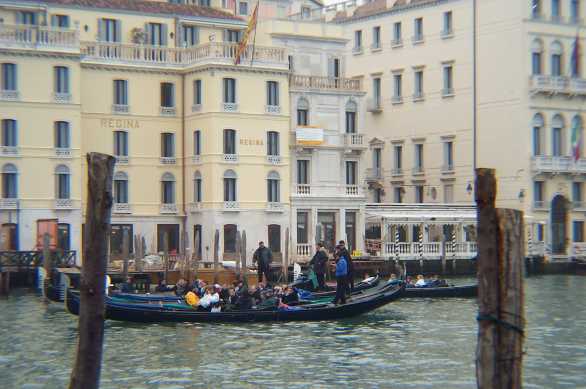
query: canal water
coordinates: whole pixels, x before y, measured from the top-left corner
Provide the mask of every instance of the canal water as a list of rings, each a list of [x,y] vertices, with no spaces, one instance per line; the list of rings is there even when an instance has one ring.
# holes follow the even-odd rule
[[[477,308],[475,299],[399,300],[372,313],[354,319],[330,322],[306,323],[228,325],[198,325],[192,324],[142,325],[106,322],[104,358],[102,370],[102,388],[383,388],[475,388],[474,357],[477,327],[476,319]],[[543,276],[526,279],[526,315],[528,323],[524,369],[525,388],[586,388],[586,277],[568,276]],[[46,304],[32,292],[16,289],[8,299],[0,299],[0,388],[63,388],[67,386],[76,343],[77,321],[57,304]]]

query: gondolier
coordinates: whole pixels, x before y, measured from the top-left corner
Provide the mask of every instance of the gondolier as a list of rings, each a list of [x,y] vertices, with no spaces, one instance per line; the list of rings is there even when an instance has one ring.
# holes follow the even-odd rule
[[[260,241],[259,246],[255,252],[253,256],[253,263],[257,263],[258,279],[259,283],[263,282],[263,274],[265,277],[264,283],[268,282],[270,269],[270,264],[272,261],[272,252],[268,247],[264,246],[264,242]]]
[[[318,284],[317,290],[325,290],[325,281],[326,265],[329,258],[327,253],[322,242],[316,243],[316,252],[315,254],[309,263],[316,275]]]

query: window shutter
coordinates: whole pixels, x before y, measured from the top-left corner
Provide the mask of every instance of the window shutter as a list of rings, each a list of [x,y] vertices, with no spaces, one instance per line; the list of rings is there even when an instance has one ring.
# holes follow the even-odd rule
[[[145,44],[150,45],[152,44],[151,37],[151,27],[150,23],[145,23],[144,31],[145,33]]]
[[[161,46],[167,46],[168,38],[168,28],[167,24],[162,24],[161,27],[161,43],[160,41]]]
[[[118,19],[114,21],[114,42],[121,42],[121,20],[118,20]]]
[[[17,11],[16,14],[16,23],[19,24],[24,24],[24,16],[22,12],[21,11]]]
[[[104,32],[105,34],[105,28],[104,23],[105,23],[104,19],[100,18],[99,20],[98,18],[98,31],[97,36],[99,41],[105,41]]]
[[[192,31],[193,31],[194,39],[193,41],[195,46],[196,45],[199,44],[199,27],[194,27]]]
[[[175,138],[174,134],[170,134],[170,145],[171,151],[170,149],[170,154],[173,158],[175,155]]]
[[[51,26],[56,27],[58,27],[58,19],[56,15],[51,15],[50,20]]]

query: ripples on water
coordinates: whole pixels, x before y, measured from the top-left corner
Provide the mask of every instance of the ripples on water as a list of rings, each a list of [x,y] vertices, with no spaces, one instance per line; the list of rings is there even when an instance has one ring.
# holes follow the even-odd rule
[[[141,325],[107,321],[101,387],[106,388],[297,388],[324,388],[341,387],[368,388],[475,388],[474,356],[477,326],[475,319],[477,309],[475,299],[455,299],[435,300],[399,300],[370,314],[348,320],[328,322],[232,325],[199,325],[195,324]],[[586,302],[586,277],[564,276],[528,278],[526,285],[526,300],[528,328],[524,373],[525,388],[586,388],[586,312],[583,306]],[[36,295],[20,290],[0,302],[0,388],[62,388],[67,386],[76,343],[77,320],[56,304],[47,305]]]

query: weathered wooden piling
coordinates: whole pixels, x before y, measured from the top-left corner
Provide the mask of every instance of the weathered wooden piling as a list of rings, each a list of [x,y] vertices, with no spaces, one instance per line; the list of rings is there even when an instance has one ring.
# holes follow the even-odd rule
[[[218,275],[219,267],[219,230],[217,229],[216,228],[214,236],[213,257],[214,279],[214,283],[217,283],[219,278],[219,273]]]
[[[479,327],[476,357],[476,370],[478,389],[516,389],[522,387],[522,350],[524,331],[523,255],[524,245],[523,220],[522,212],[516,210],[495,208],[495,202],[497,189],[494,169],[476,169],[476,198],[478,217],[478,277],[479,289],[478,293],[479,311],[478,317]]]
[[[127,230],[126,229],[122,229],[122,249],[123,263],[123,267],[122,271],[125,282],[127,278],[128,277],[129,265],[130,248],[129,245],[129,235]]]
[[[163,234],[163,259],[164,273],[164,277],[165,283],[168,282],[169,258],[169,249],[168,251],[169,243],[169,238],[168,233],[166,230]]]
[[[88,193],[85,225],[86,231],[85,238],[83,264],[81,272],[80,288],[79,335],[76,357],[69,385],[69,389],[97,389],[99,385],[103,345],[105,305],[104,307],[105,282],[108,254],[108,243],[110,227],[112,200],[112,179],[115,160],[114,157],[98,153],[88,153],[87,157],[88,173]]]

